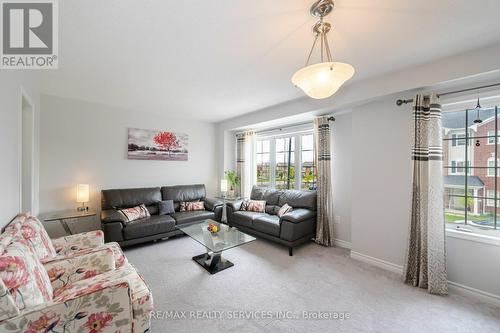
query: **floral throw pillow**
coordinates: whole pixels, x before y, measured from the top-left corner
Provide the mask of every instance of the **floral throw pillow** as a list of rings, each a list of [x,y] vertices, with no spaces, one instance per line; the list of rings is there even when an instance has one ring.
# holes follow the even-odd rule
[[[204,201],[196,201],[194,202],[181,202],[180,205],[180,210],[181,212],[186,211],[195,211],[204,210]]]
[[[135,207],[123,209],[118,210],[125,216],[127,222],[129,222],[144,218],[149,217],[151,216],[149,212],[144,204]]]
[[[284,215],[292,211],[293,209],[294,208],[285,203],[279,210],[277,214],[277,216],[281,218]]]
[[[25,239],[19,239],[10,244],[6,249],[5,253],[0,256],[0,277],[19,309],[27,309],[35,307],[51,300],[53,296],[53,290],[49,278],[45,269],[37,258],[31,245]]]
[[[259,212],[264,213],[265,211],[266,201],[262,200],[244,200],[241,206],[240,210],[245,211]]]

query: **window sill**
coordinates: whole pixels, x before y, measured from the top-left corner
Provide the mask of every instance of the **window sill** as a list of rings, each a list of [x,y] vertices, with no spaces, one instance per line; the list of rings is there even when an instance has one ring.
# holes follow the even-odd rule
[[[447,238],[448,237],[452,237],[480,243],[492,245],[500,246],[500,238],[484,235],[472,232],[460,231],[455,230],[446,228],[445,230]]]

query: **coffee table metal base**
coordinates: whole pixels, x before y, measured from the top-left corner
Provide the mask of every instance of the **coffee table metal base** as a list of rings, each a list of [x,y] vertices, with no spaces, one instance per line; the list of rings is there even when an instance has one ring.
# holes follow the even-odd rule
[[[204,253],[191,258],[207,270],[210,274],[214,274],[233,266],[235,265],[228,260],[227,260],[221,256],[221,253]]]

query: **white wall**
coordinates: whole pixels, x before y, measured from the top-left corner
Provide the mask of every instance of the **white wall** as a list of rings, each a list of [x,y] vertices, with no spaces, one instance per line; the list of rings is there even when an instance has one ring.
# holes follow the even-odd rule
[[[349,243],[351,242],[351,207],[352,185],[352,158],[351,154],[352,148],[352,116],[349,112],[341,115],[337,115],[331,131],[332,139],[332,177],[333,199],[334,228],[335,238],[343,241]]]
[[[207,187],[207,192],[211,195],[215,194],[217,184],[216,169],[215,125],[191,120],[180,120],[170,115],[149,114],[143,110],[125,110],[74,100],[42,95],[41,99],[42,109],[41,129],[40,210],[45,212],[75,207],[75,187],[77,183],[89,183],[91,187],[91,199],[90,206],[100,208],[100,189],[204,183]],[[127,159],[127,127],[168,130],[187,133],[189,137],[189,161],[151,161]],[[83,223],[71,225],[77,231],[88,230],[99,227],[99,219],[95,218]],[[48,230],[53,235],[63,234],[58,224],[54,223]]]
[[[337,153],[334,158],[339,159],[348,159],[352,157],[352,222],[351,226],[352,238],[352,251],[386,262],[397,270],[401,270],[404,264],[410,215],[411,193],[411,168],[410,151],[411,145],[409,132],[412,113],[409,105],[401,107],[395,106],[395,96],[389,96],[352,109],[352,152]],[[456,238],[448,235],[446,241],[447,255],[448,279],[452,282],[500,297],[500,246]]]
[[[0,150],[2,153],[2,161],[0,165],[0,228],[6,225],[20,210],[20,183],[21,135],[21,89],[24,89],[26,93],[30,98],[35,107],[35,123],[34,170],[34,185],[35,199],[33,213],[37,214],[38,206],[38,120],[39,103],[38,74],[36,71],[20,71],[2,70],[0,78]]]

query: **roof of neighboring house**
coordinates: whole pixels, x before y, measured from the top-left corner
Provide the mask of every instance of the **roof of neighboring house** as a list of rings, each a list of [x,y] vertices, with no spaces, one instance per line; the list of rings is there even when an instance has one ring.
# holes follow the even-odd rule
[[[443,112],[442,117],[442,127],[447,128],[454,129],[465,128],[465,114],[464,110],[460,111],[455,111]],[[495,109],[491,108],[487,109],[480,109],[480,119],[483,119],[483,125],[485,120],[494,117],[495,113]],[[474,121],[477,116],[477,112],[471,111],[468,118],[468,127],[474,125]]]
[[[463,175],[446,175],[448,176],[444,176],[444,185],[463,186],[465,186],[465,176]],[[477,176],[468,176],[467,182],[468,186],[482,187],[485,185],[483,181]]]

